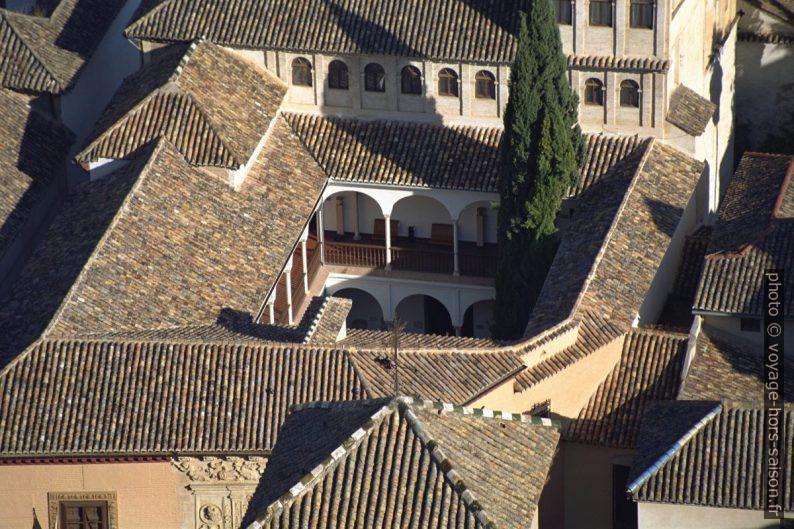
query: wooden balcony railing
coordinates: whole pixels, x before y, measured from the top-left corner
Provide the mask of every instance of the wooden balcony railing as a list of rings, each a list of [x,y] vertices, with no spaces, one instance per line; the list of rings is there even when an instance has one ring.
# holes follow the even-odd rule
[[[392,250],[392,269],[399,270],[425,272],[444,274],[452,274],[454,269],[454,256],[452,248],[393,246]],[[386,263],[386,246],[379,245],[333,241],[325,240],[325,258],[327,263],[333,265],[366,267],[367,268],[384,268]],[[496,260],[494,252],[486,250],[479,252],[472,248],[459,255],[459,270],[461,275],[484,277],[494,277]]]

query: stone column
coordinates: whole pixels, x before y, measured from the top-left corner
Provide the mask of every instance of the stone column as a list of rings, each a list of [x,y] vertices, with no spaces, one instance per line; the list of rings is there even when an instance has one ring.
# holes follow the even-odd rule
[[[322,264],[325,265],[325,260],[324,233],[323,210],[324,203],[320,205],[320,206],[317,212],[317,225],[318,249],[320,253],[320,259]]]
[[[301,239],[301,254],[303,266],[303,274],[304,290],[307,295],[309,292],[308,265],[307,258],[307,254],[306,239]]]
[[[385,223],[385,246],[386,244],[385,253],[385,270],[391,270],[391,244],[390,215],[384,215]]]
[[[287,263],[284,273],[285,277],[286,297],[287,303],[288,325],[293,325],[293,314],[291,284],[291,273],[293,262],[292,255]]]
[[[453,269],[453,276],[460,276],[459,267],[459,236],[458,221],[454,219],[452,223],[453,227],[453,260],[454,264]]]
[[[353,196],[353,209],[352,216],[353,214],[354,236],[354,240],[360,240],[361,238],[359,227],[359,193],[354,191]]]

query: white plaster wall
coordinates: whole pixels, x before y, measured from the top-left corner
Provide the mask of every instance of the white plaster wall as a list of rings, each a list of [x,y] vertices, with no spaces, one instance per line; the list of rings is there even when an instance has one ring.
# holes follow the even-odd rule
[[[731,529],[772,529],[780,527],[779,522],[764,519],[762,511],[747,510],[687,505],[661,504],[641,502],[638,509],[639,529],[703,529],[708,528]]]
[[[491,207],[491,202],[478,202],[467,207],[462,211],[458,220],[459,240],[466,241],[476,242],[477,238],[477,208],[484,208],[484,243],[497,243],[497,211]]]
[[[345,290],[337,291],[335,295],[339,297],[344,297],[353,301],[353,305],[346,320],[348,328],[352,326],[359,327],[361,322],[365,322],[366,329],[379,330],[383,328],[383,317],[381,309],[376,299],[364,291],[356,289],[347,289]]]
[[[764,336],[763,329],[759,332],[741,331],[741,318],[737,316],[708,314],[703,316],[703,322],[705,326],[714,328],[746,342],[750,345],[756,345],[759,356],[763,355],[763,340]],[[794,340],[790,339],[784,339],[784,352],[789,358],[794,358]],[[794,336],[794,320],[786,320],[783,326],[783,333],[784,337]]]
[[[493,322],[493,313],[494,301],[482,301],[472,305],[473,316],[473,333],[474,337],[483,338],[487,338],[491,337],[490,327]]]
[[[62,120],[76,135],[75,149],[81,147],[83,141],[125,77],[135,72],[140,64],[140,51],[124,37],[123,32],[141,1],[139,0],[127,0],[93,55],[83,69],[73,89],[61,98]]]
[[[398,232],[398,236],[408,236],[408,227],[412,225],[415,229],[415,237],[429,239],[431,236],[432,224],[437,223],[450,224],[451,220],[450,216],[445,207],[440,203],[432,198],[420,196],[414,196],[403,199],[396,203],[392,212],[391,219],[399,221]]]
[[[395,313],[396,317],[401,321],[405,322],[406,326],[406,331],[417,333],[425,333],[425,312],[424,299],[420,296],[411,296],[401,301],[396,308]]]

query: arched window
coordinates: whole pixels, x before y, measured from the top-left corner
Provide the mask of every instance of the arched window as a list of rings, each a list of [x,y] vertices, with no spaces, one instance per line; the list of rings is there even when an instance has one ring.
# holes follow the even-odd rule
[[[365,75],[365,90],[373,92],[385,92],[385,71],[382,66],[376,63],[371,63],[366,66],[364,71]]]
[[[637,108],[640,106],[639,93],[639,86],[635,81],[629,80],[625,80],[621,82],[620,89],[620,107],[630,107]]]
[[[496,84],[494,75],[490,72],[485,70],[480,70],[475,77],[475,98],[496,99]]]
[[[329,65],[329,76],[328,80],[329,88],[334,89],[340,89],[345,90],[349,89],[349,74],[347,65],[343,62],[339,60],[334,60]]]
[[[401,92],[404,94],[422,95],[422,81],[421,74],[418,68],[408,65],[403,68],[401,72]]]
[[[299,56],[292,61],[292,84],[298,86],[312,86],[312,66],[309,60]]]
[[[454,70],[447,68],[443,68],[438,75],[438,92],[440,96],[459,97],[458,78],[457,74]]]
[[[584,100],[586,105],[603,106],[604,102],[603,89],[603,82],[594,78],[589,78],[585,84],[585,95]]]

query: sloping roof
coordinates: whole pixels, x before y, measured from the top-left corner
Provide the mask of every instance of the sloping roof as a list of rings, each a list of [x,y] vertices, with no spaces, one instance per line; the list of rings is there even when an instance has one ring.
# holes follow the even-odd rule
[[[392,121],[368,121],[303,114],[285,113],[285,117],[301,140],[330,177],[335,180],[406,186],[471,190],[495,192],[498,178],[498,148],[502,134],[501,129],[464,126],[445,126]]]
[[[118,159],[126,157],[154,138],[165,136],[192,165],[215,166],[236,169],[247,163],[276,113],[286,92],[286,85],[263,68],[213,44],[196,41],[188,46],[176,45],[156,55],[156,59],[126,79],[97,122],[87,146],[77,156],[78,161],[96,161],[101,158]]]
[[[453,349],[447,351],[429,352],[419,352],[401,351],[398,358],[398,369],[401,392],[428,399],[442,399],[461,404],[466,404],[487,390],[520,371],[524,367],[518,355],[509,351],[479,352],[457,352]],[[366,381],[366,386],[371,393],[377,395],[386,395],[394,393],[394,366],[392,354],[388,349],[377,351],[355,351],[350,353]]]
[[[129,26],[126,33],[130,38],[159,41],[188,41],[201,35],[218,44],[247,48],[261,48],[308,52],[313,51],[335,54],[379,54],[492,63],[510,63],[513,58],[518,30],[518,11],[528,11],[529,0],[509,0],[498,2],[483,0],[451,0],[447,2],[428,0],[410,0],[406,2],[341,0],[333,2],[317,0],[165,0]]]
[[[291,405],[320,399],[343,400],[362,398],[365,391],[349,357],[341,352],[301,348],[230,344],[66,340],[39,342],[0,373],[0,457],[91,455],[97,457],[115,455],[135,455],[266,452],[273,447],[279,429]]]
[[[536,364],[523,370],[516,378],[514,384],[514,391],[518,392],[523,391],[549,378],[571,366],[622,335],[627,330],[608,321],[591,316],[586,316],[580,323],[578,334],[575,342],[558,353],[543,359]]]
[[[393,395],[390,373],[372,364],[372,355],[353,353],[338,348],[309,345],[218,341],[211,338],[189,339],[90,339],[39,340],[0,371],[0,458],[27,458],[79,456],[106,457],[114,456],[269,452],[291,405],[314,400],[346,400]],[[516,360],[505,354],[454,360],[434,353],[416,353],[406,360],[400,390],[417,395],[427,394],[460,404],[514,372]]]
[[[466,126],[449,126],[391,121],[370,121],[287,112],[284,116],[313,156],[333,180],[387,185],[496,192],[499,175],[499,149],[503,131],[498,128]],[[568,192],[577,196],[610,171],[616,164],[648,142],[647,138],[600,134],[585,134],[587,156],[580,170],[581,177],[577,185]]]
[[[660,403],[651,410],[643,423],[630,480],[633,495],[636,501],[759,510],[763,509],[765,480],[764,470],[764,412],[762,403],[742,403],[724,402],[717,406],[700,402]],[[781,504],[787,512],[794,511],[794,476],[791,471],[794,454],[789,448],[781,465],[787,467],[786,482],[781,484]],[[794,447],[794,407],[786,405],[780,423],[790,425],[779,433],[781,446]],[[681,423],[690,424],[700,416],[699,420],[688,430],[682,432]],[[670,432],[681,432],[680,437],[669,443]],[[668,443],[659,443],[666,438]]]
[[[54,9],[51,5],[45,17],[23,14],[0,8],[0,83],[3,87],[26,92],[48,92],[58,94],[68,90],[85,62],[89,59],[123,4],[124,0],[61,0]]]
[[[698,338],[697,347],[681,389],[680,398],[688,400],[717,400],[725,398],[741,400],[754,400],[763,395],[764,373],[762,346],[722,334],[705,326]],[[789,402],[794,402],[794,381],[789,377],[783,380],[783,396]],[[784,365],[790,373],[794,369],[794,361],[789,359]]]
[[[624,327],[631,324],[642,303],[703,168],[703,164],[666,145],[651,141],[631,152],[598,181],[581,194],[573,220],[565,232],[525,331],[525,336],[532,336],[569,318],[582,318],[585,312],[603,319],[613,320],[615,325]]]
[[[72,134],[62,126],[28,106],[28,97],[0,88],[0,256],[4,253],[9,244],[13,241],[48,188],[60,182],[64,183],[66,157],[70,146],[74,139]]]
[[[709,122],[712,118],[717,107],[715,104],[701,96],[689,88],[683,85],[679,85],[673,92],[671,96],[666,120],[692,136],[700,136],[705,130]]]
[[[401,332],[400,337],[400,349],[441,349],[478,350],[494,348],[504,344],[493,339],[445,335],[424,334],[408,332]],[[393,335],[391,331],[386,331],[366,329],[349,329],[346,338],[339,343],[348,349],[356,349],[387,348],[391,347]]]
[[[384,526],[400,519],[418,529],[441,527],[496,527],[529,528],[536,515],[538,501],[555,454],[559,433],[547,420],[496,412],[489,418],[483,410],[455,409],[450,405],[410,400],[403,397],[385,401],[371,401],[345,404],[321,403],[300,407],[288,418],[262,479],[263,485],[252,501],[253,519],[266,528],[291,526],[300,519],[309,528],[357,526],[373,519],[384,520]],[[309,507],[315,515],[307,518],[304,514]]]
[[[794,187],[789,184],[794,172],[794,157],[788,156],[748,153],[743,157],[722,202],[707,253],[694,305],[694,311],[713,312],[760,316],[763,311],[762,291],[764,270],[770,268],[783,269],[786,273],[784,315],[794,315],[794,281],[791,277],[794,273],[794,223],[791,219]]]
[[[0,319],[17,336],[5,353],[13,355],[37,338],[49,321],[48,331],[55,337],[198,325],[215,323],[222,310],[245,313],[256,317],[314,209],[327,179],[282,120],[276,122],[266,147],[238,191],[217,176],[188,165],[174,147],[162,140],[143,164],[137,161],[104,179],[86,184],[62,209],[20,278],[16,289],[0,308]]]
[[[677,398],[687,342],[687,335],[637,329],[627,333],[619,363],[602,383],[575,421],[571,422],[564,435],[567,440],[615,447],[635,448],[640,423],[648,403],[655,400],[669,400]]]
[[[767,12],[792,25],[794,25],[794,0],[745,0],[750,4],[755,6],[760,9]]]

